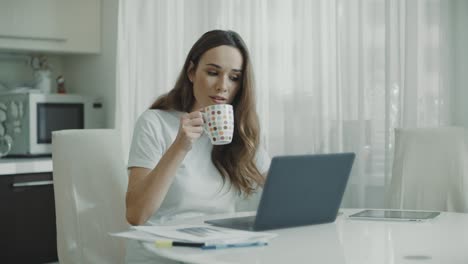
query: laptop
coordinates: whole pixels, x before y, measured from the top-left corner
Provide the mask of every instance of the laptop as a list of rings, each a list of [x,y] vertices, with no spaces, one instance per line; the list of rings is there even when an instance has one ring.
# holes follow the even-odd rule
[[[255,231],[259,231],[300,226],[335,222],[355,157],[355,153],[336,153],[332,154],[285,156],[273,157],[258,208],[256,216],[243,217],[209,220],[204,222],[212,225],[236,229]]]

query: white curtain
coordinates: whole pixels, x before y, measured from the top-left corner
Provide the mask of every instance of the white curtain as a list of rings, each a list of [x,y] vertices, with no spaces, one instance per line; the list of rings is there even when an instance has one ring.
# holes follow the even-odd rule
[[[232,0],[139,0],[120,0],[118,50],[118,70],[116,126],[124,136],[124,146],[128,147],[135,120],[157,97],[171,89],[191,46],[204,32],[214,29],[231,29],[237,31],[245,40],[250,50],[256,76],[258,111],[261,119],[262,131],[270,155],[354,151],[357,155],[343,205],[349,207],[383,207],[383,186],[389,180],[393,150],[393,128],[398,127],[418,127],[447,125],[451,123],[451,64],[450,1],[438,0],[288,0],[258,0],[254,1]]]

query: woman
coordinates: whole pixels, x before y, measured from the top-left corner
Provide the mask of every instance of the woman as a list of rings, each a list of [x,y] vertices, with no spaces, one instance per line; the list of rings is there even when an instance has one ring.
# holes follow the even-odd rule
[[[146,223],[160,223],[178,218],[199,216],[205,214],[233,212],[240,194],[251,195],[257,187],[263,185],[265,175],[269,167],[270,159],[264,150],[258,146],[260,130],[255,105],[252,66],[247,48],[240,36],[232,31],[215,30],[206,33],[194,44],[189,53],[174,88],[168,93],[159,98],[138,120],[135,127],[128,165],[130,173],[126,201],[128,222],[133,225],[140,225]],[[234,134],[231,144],[213,146],[203,130],[204,121],[201,112],[204,107],[214,104],[232,104],[234,111]]]

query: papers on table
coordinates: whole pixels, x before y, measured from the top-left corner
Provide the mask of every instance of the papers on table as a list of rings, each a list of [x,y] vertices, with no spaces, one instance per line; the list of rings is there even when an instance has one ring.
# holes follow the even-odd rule
[[[136,226],[132,227],[134,230],[117,233],[112,233],[113,236],[122,237],[149,242],[153,242],[163,239],[177,241],[190,242],[205,243],[205,245],[214,245],[239,243],[266,242],[277,235],[276,234],[263,232],[253,232],[230,229],[206,225],[174,225],[170,226]]]
[[[276,234],[261,232],[253,232],[237,230],[206,225],[175,225],[173,226],[136,226],[135,229],[141,231],[165,238],[174,240],[195,242],[214,243],[230,243],[242,241],[260,241],[258,240],[266,241],[276,236]]]
[[[145,232],[136,230],[130,230],[121,232],[113,233],[108,233],[112,236],[130,239],[141,241],[154,243],[156,241],[161,238]]]

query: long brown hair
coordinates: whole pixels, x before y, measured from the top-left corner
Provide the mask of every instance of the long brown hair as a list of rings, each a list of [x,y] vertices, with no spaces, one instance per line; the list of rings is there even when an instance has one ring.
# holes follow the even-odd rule
[[[248,50],[242,38],[234,31],[213,30],[206,33],[195,43],[189,52],[175,85],[172,90],[158,98],[149,109],[174,110],[185,112],[190,112],[195,102],[195,98],[193,92],[193,86],[188,77],[187,72],[191,62],[197,67],[200,59],[207,50],[223,45],[231,46],[236,48],[242,53],[243,59],[243,70],[241,86],[236,95],[232,103],[234,110],[234,132],[231,144],[225,145],[217,145],[213,146],[211,157],[213,163],[223,177],[223,181],[229,178],[231,183],[242,193],[249,195],[255,190],[256,185],[263,185],[264,181],[263,177],[257,168],[255,162],[256,151],[259,145],[260,130],[258,118],[256,111],[254,89],[253,71]]]

